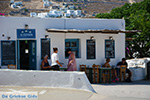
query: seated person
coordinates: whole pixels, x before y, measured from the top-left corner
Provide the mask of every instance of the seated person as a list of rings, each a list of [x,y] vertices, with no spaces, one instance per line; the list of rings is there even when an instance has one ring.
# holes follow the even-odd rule
[[[106,61],[106,63],[101,67],[104,67],[111,68],[110,63],[109,65],[110,59],[111,58],[107,58]]]
[[[112,68],[111,73],[112,71],[112,82],[118,82],[117,74],[115,69]],[[111,68],[110,63],[109,65],[110,59],[111,58],[107,58],[106,61],[106,63],[101,67],[104,67]],[[104,73],[109,73],[105,71]],[[104,77],[106,76],[104,75],[103,75]]]
[[[48,55],[46,55],[43,60],[42,63],[41,67],[43,67],[40,69],[45,70],[50,70],[51,69],[51,65],[50,67],[48,60]]]
[[[122,61],[117,64],[117,75],[121,74],[120,73],[120,66],[123,65],[127,65],[125,66],[128,67],[128,65],[125,58],[122,58]],[[126,73],[128,73],[128,76],[127,81],[130,82],[131,82],[131,78],[132,74],[130,70],[128,68],[126,68]]]

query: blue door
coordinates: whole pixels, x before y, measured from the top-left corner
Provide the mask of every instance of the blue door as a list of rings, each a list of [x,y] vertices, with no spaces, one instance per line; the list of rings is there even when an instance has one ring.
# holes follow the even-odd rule
[[[20,69],[20,42],[21,41],[17,40],[17,69]]]
[[[17,69],[26,70],[36,70],[36,61],[37,63],[36,54],[36,40],[18,40],[17,43]]]
[[[36,70],[37,63],[36,65],[37,62],[36,55],[36,40],[30,40],[29,43],[29,69],[32,70]]]

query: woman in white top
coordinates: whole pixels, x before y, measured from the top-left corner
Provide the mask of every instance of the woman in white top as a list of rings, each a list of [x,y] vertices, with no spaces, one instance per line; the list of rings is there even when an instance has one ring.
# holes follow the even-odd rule
[[[58,50],[57,48],[53,48],[53,54],[51,56],[52,65],[51,63],[52,70],[59,71],[59,66],[61,66],[62,68],[62,66],[59,61],[58,54],[57,56]]]

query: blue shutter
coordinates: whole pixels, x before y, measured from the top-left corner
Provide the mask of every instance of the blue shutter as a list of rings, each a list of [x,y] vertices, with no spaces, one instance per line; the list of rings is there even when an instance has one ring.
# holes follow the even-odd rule
[[[75,52],[75,56],[76,56],[76,58],[79,58],[79,39],[65,39],[65,52],[69,48],[74,52]],[[65,55],[65,56],[67,56]],[[66,57],[66,58],[68,58]]]

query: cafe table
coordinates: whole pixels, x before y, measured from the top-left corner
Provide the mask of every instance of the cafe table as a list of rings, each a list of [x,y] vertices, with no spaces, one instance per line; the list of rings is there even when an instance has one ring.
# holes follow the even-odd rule
[[[59,67],[60,71],[66,71],[68,69],[65,67],[60,67],[60,69]]]
[[[109,83],[111,83],[111,68],[99,67],[99,72],[100,78],[99,76],[100,80],[100,83],[102,83],[102,77],[103,71],[108,71],[109,73]],[[93,82],[93,68],[91,67],[87,67],[86,70],[90,72],[88,73],[89,79],[89,80],[92,84]]]

